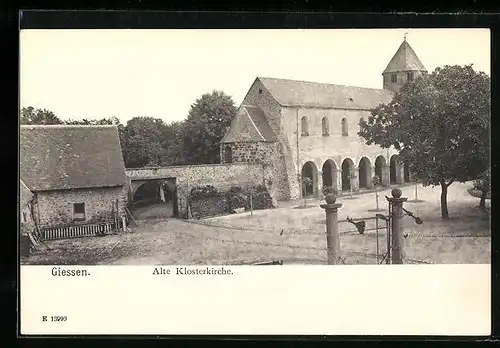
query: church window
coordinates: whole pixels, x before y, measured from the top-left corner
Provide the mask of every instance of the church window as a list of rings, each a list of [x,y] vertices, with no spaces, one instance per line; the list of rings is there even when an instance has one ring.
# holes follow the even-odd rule
[[[329,136],[329,125],[327,117],[324,117],[322,120],[322,135],[325,136]]]
[[[342,136],[348,136],[348,126],[346,118],[344,118],[346,117],[342,118],[341,124],[342,128]]]
[[[392,83],[396,83],[397,81],[397,74],[395,73],[394,72],[391,76],[391,81]]]
[[[304,136],[309,136],[308,123],[308,121],[306,117],[304,115],[301,120],[301,135]]]
[[[413,72],[407,72],[407,81],[411,82],[412,80],[413,82],[414,77]]]

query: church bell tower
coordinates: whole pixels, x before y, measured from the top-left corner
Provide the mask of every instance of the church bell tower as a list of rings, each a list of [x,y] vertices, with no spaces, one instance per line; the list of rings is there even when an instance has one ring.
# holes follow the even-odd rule
[[[382,74],[383,78],[383,89],[389,90],[396,94],[407,82],[412,81],[421,75],[427,72],[427,71],[406,39],[406,33],[404,39],[404,40]]]

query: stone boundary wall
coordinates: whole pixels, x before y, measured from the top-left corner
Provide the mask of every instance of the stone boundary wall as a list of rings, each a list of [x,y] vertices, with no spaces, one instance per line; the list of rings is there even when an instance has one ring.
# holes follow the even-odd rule
[[[177,193],[179,212],[181,216],[186,211],[186,199],[191,189],[196,186],[200,186],[211,185],[220,190],[227,190],[234,186],[238,186],[243,188],[252,185],[265,185],[267,180],[271,177],[270,172],[263,164],[253,163],[233,163],[229,164],[215,164],[193,165],[187,165],[164,167],[156,167],[134,168],[126,169],[126,174],[130,181],[131,194],[135,193],[136,189],[149,180],[165,179],[172,178],[176,178]]]

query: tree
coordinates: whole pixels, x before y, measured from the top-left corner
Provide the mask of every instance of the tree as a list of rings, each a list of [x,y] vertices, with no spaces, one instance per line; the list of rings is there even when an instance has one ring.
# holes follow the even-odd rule
[[[491,173],[490,169],[488,169],[483,172],[475,182],[474,185],[474,189],[481,191],[481,194],[479,208],[484,209],[485,209],[486,205],[486,200],[491,193]]]
[[[214,91],[209,94],[204,94],[191,105],[187,118],[182,127],[180,134],[182,145],[182,154],[185,164],[193,164],[216,163],[220,163],[220,142],[235,115],[237,110],[231,97],[220,91]]]
[[[114,117],[110,117],[112,118],[93,119],[89,119],[75,120],[70,119],[64,122],[65,124],[72,125],[119,125],[121,124],[118,118]]]
[[[63,124],[63,121],[56,116],[53,112],[45,109],[36,109],[30,105],[29,107],[25,107],[21,109],[20,124],[27,125],[52,125]]]
[[[397,93],[389,104],[383,104],[373,109],[368,121],[362,121],[359,135],[365,138],[367,144],[377,144],[384,148],[393,147],[399,151],[402,161],[410,163],[410,169],[416,178],[420,179],[423,185],[441,185],[441,214],[444,219],[448,218],[447,195],[448,188],[454,181],[463,182],[472,180],[489,167],[489,153],[490,99],[490,78],[482,72],[476,72],[470,64],[465,66],[445,66],[425,75],[406,85]]]
[[[183,122],[176,121],[166,125],[163,132],[162,147],[164,150],[161,160],[162,165],[174,165],[183,163],[182,153],[182,138]]]
[[[167,126],[161,119],[149,117],[134,117],[128,121],[126,125],[123,129],[121,138],[124,160],[126,167],[139,167],[161,165],[164,154],[163,144]]]

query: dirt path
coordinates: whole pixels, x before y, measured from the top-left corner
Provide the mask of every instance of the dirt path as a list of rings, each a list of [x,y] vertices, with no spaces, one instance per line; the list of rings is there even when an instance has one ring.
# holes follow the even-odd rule
[[[175,219],[165,219],[154,221],[139,221],[132,233],[99,237],[55,241],[47,243],[51,249],[38,252],[22,264],[139,265],[166,265],[239,264],[282,259],[296,263],[326,263],[326,245],[324,212],[316,203],[312,208],[296,209],[292,206],[264,211],[255,211],[254,215],[238,214],[197,222],[191,222]],[[410,210],[423,217],[424,225],[417,225],[408,216],[405,221],[405,230],[409,235],[405,241],[406,261],[417,260],[433,263],[491,263],[491,244],[489,219],[478,217],[479,212],[473,208],[479,202],[467,193],[465,186],[456,184],[450,194],[450,220],[445,222],[440,219],[438,205],[439,194],[431,189],[422,189],[419,194],[425,201],[421,203],[408,205]],[[368,231],[363,235],[359,235],[351,224],[343,223],[341,227],[341,250],[347,264],[375,264],[376,236],[375,231]],[[339,213],[339,218],[370,216],[374,203],[373,193],[352,199],[342,198],[343,209]],[[379,240],[380,253],[385,252],[385,240],[383,232]],[[205,225],[199,222],[217,224]],[[458,237],[470,234],[472,237]],[[166,207],[159,207],[161,212]]]

